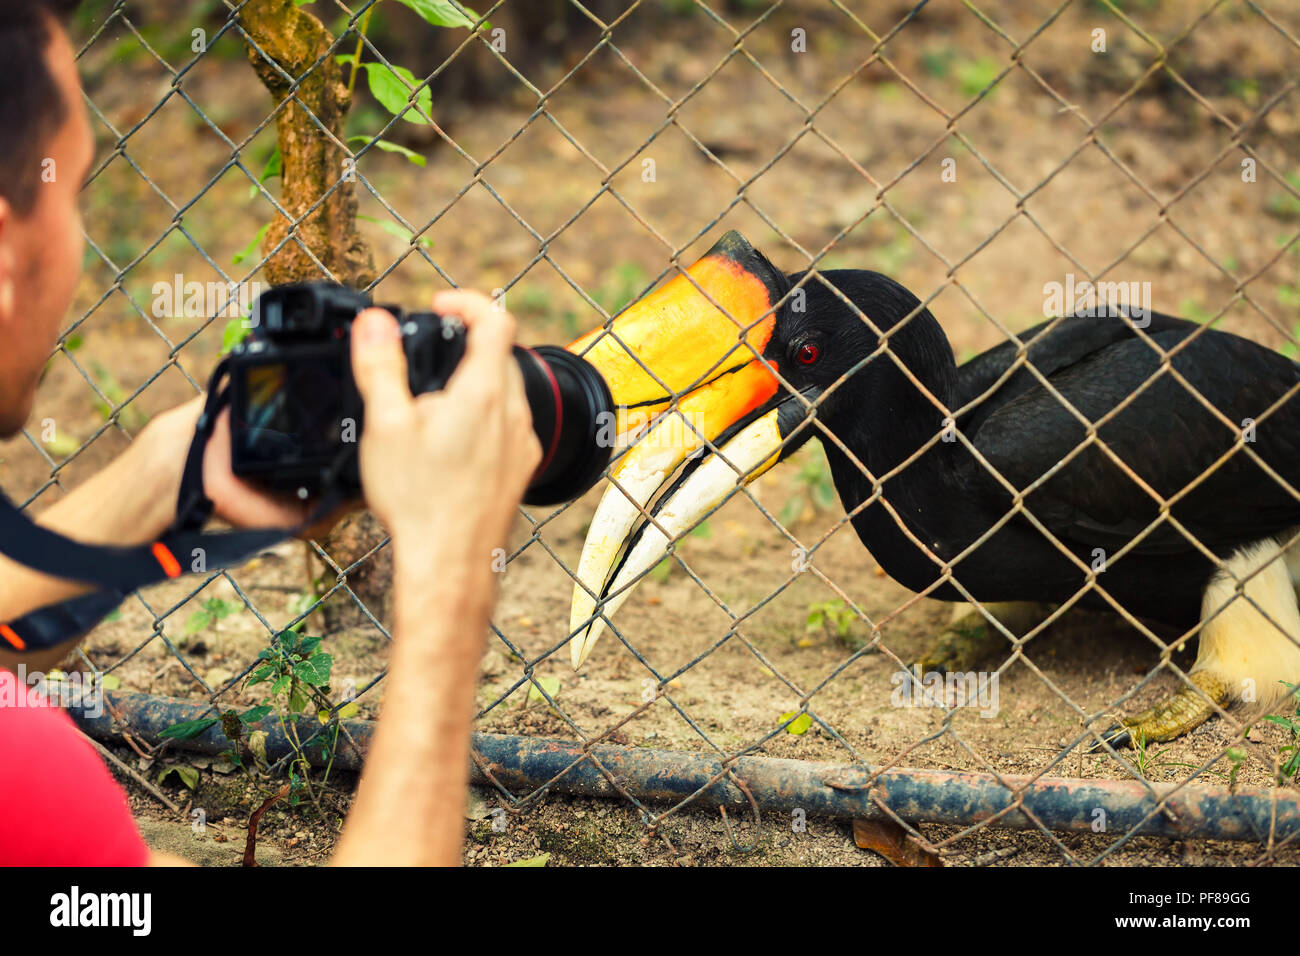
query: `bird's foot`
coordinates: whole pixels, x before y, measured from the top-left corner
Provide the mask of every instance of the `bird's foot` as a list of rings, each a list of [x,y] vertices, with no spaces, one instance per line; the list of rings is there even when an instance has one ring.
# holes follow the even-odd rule
[[[1007,647],[1007,642],[1001,631],[991,623],[981,611],[972,607],[968,612],[956,614],[927,652],[908,666],[917,677],[936,672],[942,674],[968,671]],[[1052,606],[1031,602],[1000,602],[986,605],[986,609],[1013,634],[1022,635],[1036,626],[1052,612]]]
[[[996,643],[988,638],[991,631],[997,643],[1002,643],[1002,636],[985,622],[963,619],[950,625],[941,632],[936,641],[927,651],[909,665],[909,669],[918,677],[935,672],[943,674],[968,670],[977,662],[985,657]],[[969,618],[976,618],[979,614],[972,614]]]
[[[1121,720],[1101,734],[1101,740],[1089,748],[1090,753],[1104,749],[1102,740],[1115,748],[1131,747],[1140,748],[1150,743],[1171,741],[1187,733],[1215,714],[1215,705],[1225,706],[1229,699],[1226,684],[1210,671],[1198,671],[1188,675],[1194,687],[1184,686],[1164,700],[1139,714]]]

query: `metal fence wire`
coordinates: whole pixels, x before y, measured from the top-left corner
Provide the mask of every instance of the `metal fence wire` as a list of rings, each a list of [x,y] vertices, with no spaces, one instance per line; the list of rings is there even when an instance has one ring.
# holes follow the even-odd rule
[[[504,561],[503,587],[479,698],[476,776],[503,811],[475,824],[484,844],[555,792],[607,793],[638,812],[646,834],[672,855],[692,842],[674,834],[691,812],[721,801],[723,823],[738,848],[772,851],[774,834],[802,833],[802,813],[834,812],[830,803],[804,806],[800,764],[766,779],[753,758],[807,760],[812,787],[826,787],[830,763],[858,776],[831,791],[861,799],[862,812],[904,826],[912,843],[953,863],[987,862],[983,851],[1019,845],[1000,826],[1013,825],[1042,836],[1035,846],[1068,863],[1124,862],[1142,834],[1177,833],[1182,813],[1222,823],[1238,801],[1262,792],[1274,822],[1244,833],[1227,826],[1184,832],[1236,837],[1242,862],[1295,858],[1294,723],[1255,723],[1192,681],[1198,624],[1177,634],[1157,627],[1110,595],[1104,567],[1090,565],[1058,539],[1025,499],[1064,466],[1098,452],[1152,499],[1155,518],[1107,559],[1116,562],[1163,527],[1181,531],[1284,634],[1247,585],[1264,565],[1242,571],[1196,539],[1171,511],[1233,456],[1246,456],[1300,497],[1257,453],[1242,424],[1198,399],[1237,440],[1188,488],[1165,498],[1106,444],[1103,429],[1148,389],[1171,379],[1200,395],[1170,351],[1135,325],[1158,370],[1121,405],[1094,421],[1029,361],[1025,327],[992,299],[1023,242],[1047,247],[1082,283],[1164,271],[1216,291],[1210,302],[1189,293],[1159,309],[1293,350],[1296,324],[1299,183],[1285,147],[1295,148],[1300,67],[1294,4],[1064,2],[1033,13],[996,3],[917,3],[915,6],[823,2],[545,4],[545,19],[584,39],[536,69],[534,36],[513,34],[512,0],[468,12],[457,4],[428,4],[452,18],[460,11],[476,28],[435,27],[405,9],[419,4],[322,1],[307,6],[333,37],[294,73],[248,25],[255,9],[298,8],[292,3],[192,3],[186,12],[123,1],[88,6],[79,23],[87,101],[102,149],[86,186],[90,271],[54,357],[45,408],[76,438],[55,440],[31,424],[24,448],[10,444],[9,492],[37,511],[138,434],[151,411],[202,390],[229,321],[230,300],[206,300],[201,314],[158,316],[155,284],[172,282],[172,268],[240,295],[285,256],[297,277],[361,281],[384,300],[419,306],[431,285],[498,285],[528,337],[609,328],[618,307],[672,279],[739,218],[752,241],[781,267],[803,273],[778,309],[846,265],[906,271],[962,352],[1012,342],[1009,375],[1022,369],[1066,408],[1083,438],[1040,478],[1023,487],[998,473],[960,429],[937,431],[888,472],[875,475],[809,402],[808,428],[864,472],[868,500],[845,514],[815,442],[757,482],[741,481],[639,578],[651,581],[619,614],[608,614],[602,649],[575,675],[569,665],[568,593],[579,581],[576,552],[604,483],[578,503],[524,511]],[[309,708],[301,748],[344,746],[359,716],[373,716],[385,675],[387,543],[382,534],[285,544],[245,567],[195,575],[135,594],[79,651],[80,666],[144,693],[187,698],[193,715],[244,711],[270,699],[270,683],[248,684],[288,626],[321,637],[334,671]],[[914,595],[882,577],[849,521],[869,505],[881,504],[903,529],[896,503],[881,492],[940,442],[955,440],[976,456],[1007,492],[1008,511],[960,555],[905,533],[937,568],[935,584]],[[1009,522],[1023,523],[1064,553],[1086,579],[1079,594],[1017,628],[977,602],[952,569]],[[898,681],[946,626],[951,606],[926,599],[938,587],[954,588],[999,640],[977,679],[1000,682],[1000,700],[984,716],[925,681]],[[1178,741],[1087,753],[1115,718],[1183,689],[1212,705],[1213,717]],[[318,117],[319,90],[307,93],[329,68],[346,80],[345,56],[401,79],[397,110],[352,104],[375,128],[342,135],[338,117]],[[308,203],[286,201],[296,164],[268,169],[268,145],[287,110],[339,158]],[[329,259],[308,233],[352,189],[373,216],[375,269]],[[1025,127],[1050,124],[1057,147],[1009,169],[984,120],[1001,92]],[[1189,54],[1192,38],[1247,29],[1279,67],[1260,80],[1249,47],[1233,54],[1244,72],[1224,78]],[[1040,200],[1059,194],[1129,196],[1124,217],[1094,220],[1095,235],[1064,234]],[[629,274],[612,292],[606,276],[582,263],[584,248],[611,242],[610,217],[662,270]],[[1158,168],[1136,160],[1115,129],[1137,114],[1139,128],[1197,146],[1195,165]],[[367,31],[379,13],[439,34],[438,63],[408,62]],[[640,136],[615,143],[578,114],[619,89],[635,90]],[[894,348],[894,332],[850,371],[891,362],[919,394],[951,419],[977,408],[1005,379],[946,410]],[[987,198],[959,227],[914,211],[956,183],[978,175]],[[713,87],[742,71],[755,102],[781,114],[781,136],[749,121],[744,100],[696,110]],[[828,212],[781,203],[795,181],[834,169],[842,202]],[[899,132],[898,112],[856,112],[858,129],[847,138],[841,111],[845,91],[918,118],[922,141]],[[1041,801],[1056,777],[1115,801],[1101,814]],[[666,184],[658,150],[692,155],[713,187]],[[436,185],[406,189],[393,141],[426,154]],[[1078,47],[1076,68],[1034,53],[1043,40],[1069,30]],[[510,238],[475,261],[460,251],[488,235],[474,223],[496,216]],[[1243,229],[1273,230],[1263,256],[1224,254]],[[562,215],[536,213],[538,193],[583,184]],[[980,779],[998,795],[962,805],[946,787]],[[454,125],[444,115],[444,90],[460,90],[473,115]],[[1088,98],[1089,60],[1112,54],[1103,88]],[[1202,197],[1228,179],[1260,203]],[[1078,609],[1086,594],[1101,595],[1113,612],[1108,619]],[[268,96],[242,59],[283,90]]]

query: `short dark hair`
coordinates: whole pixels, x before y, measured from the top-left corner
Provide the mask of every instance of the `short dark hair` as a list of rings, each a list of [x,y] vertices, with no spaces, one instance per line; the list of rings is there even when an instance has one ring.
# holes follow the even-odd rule
[[[46,54],[53,34],[78,5],[79,0],[0,0],[0,68],[6,77],[0,89],[0,197],[6,198],[19,216],[26,215],[34,208],[40,177],[40,162],[49,139],[62,125],[69,114],[69,107],[48,67]]]

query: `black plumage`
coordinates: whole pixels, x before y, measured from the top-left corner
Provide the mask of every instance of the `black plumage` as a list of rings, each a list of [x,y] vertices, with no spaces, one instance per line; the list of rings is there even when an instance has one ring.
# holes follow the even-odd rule
[[[1220,557],[1300,525],[1300,502],[1236,444],[1247,433],[1250,450],[1293,487],[1300,488],[1300,402],[1290,396],[1300,382],[1300,365],[1254,342],[1154,312],[1140,335],[1118,312],[1046,322],[1018,336],[1027,346],[1026,363],[1012,370],[1018,345],[1007,341],[958,367],[937,319],[909,291],[886,276],[863,270],[832,270],[807,279],[802,310],[783,307],[764,355],[791,385],[810,397],[821,395],[817,416],[837,440],[822,440],[843,505],[851,514],[874,494],[873,483],[838,445],[839,441],[883,482],[882,497],[856,513],[851,522],[864,544],[892,577],[914,591],[924,591],[941,578],[940,561],[955,561],[953,575],[976,600],[1065,602],[1085,586],[1087,575],[1064,551],[1091,568],[1104,558],[1099,586],[1129,613],[1186,629],[1195,624],[1214,564],[1197,545]],[[894,472],[949,424],[912,378],[958,416],[954,427],[1013,488],[1024,493],[1024,513],[1011,515],[1015,497],[960,440],[938,441]],[[945,582],[929,594],[942,600],[966,600],[958,589]],[[1097,427],[1096,441],[1081,448],[1089,429],[1052,390]],[[806,366],[796,358],[807,343],[817,345],[818,360]],[[1113,607],[1093,589],[1082,600],[1083,606]],[[786,454],[815,433],[805,426]],[[1165,518],[1153,493],[1173,503]],[[1151,343],[1171,354],[1168,368]]]

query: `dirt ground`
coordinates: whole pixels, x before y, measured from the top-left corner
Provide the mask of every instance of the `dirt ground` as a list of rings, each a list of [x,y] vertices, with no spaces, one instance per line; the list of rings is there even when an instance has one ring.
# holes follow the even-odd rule
[[[957,2],[933,3],[884,47],[888,60],[859,69],[873,42],[851,19],[818,3],[788,3],[744,38],[745,56],[734,57],[665,124],[665,100],[629,69],[627,60],[670,100],[684,96],[730,52],[735,36],[704,13],[666,15],[662,5],[643,5],[547,100],[547,112],[515,137],[537,106],[523,87],[484,104],[434,103],[435,118],[460,149],[426,144],[424,169],[387,154],[366,156],[359,169],[375,193],[418,227],[431,220],[428,255],[455,283],[506,291],[528,342],[566,341],[603,320],[574,285],[610,312],[654,283],[679,245],[686,263],[735,227],[784,269],[797,270],[845,229],[820,264],[881,269],[926,298],[963,359],[1042,319],[1043,284],[1115,266],[1107,278],[1151,282],[1153,306],[1231,330],[1276,348],[1295,347],[1300,208],[1264,168],[1299,178],[1300,93],[1282,99],[1249,134],[1259,180],[1246,184],[1231,132],[1297,75],[1300,7],[1268,4],[1277,29],[1241,5],[1223,4],[1170,51],[1170,62],[1196,95],[1163,73],[1109,113],[1154,58],[1141,38],[1099,4],[1075,4],[1027,44],[1022,62],[953,125],[965,142],[945,134],[946,120],[997,76],[1013,48]],[[880,573],[831,499],[824,457],[815,442],[723,507],[638,589],[613,621],[649,667],[608,633],[579,674],[568,666],[569,573],[603,486],[555,514],[533,511],[518,523],[479,690],[482,732],[605,740],[630,746],[934,768],[1126,779],[1139,769],[1073,747],[1085,714],[1139,710],[1178,686],[1169,672],[1122,700],[1159,662],[1155,644],[1114,617],[1074,612],[1042,634],[1001,675],[995,716],[894,705],[892,676],[928,648],[951,608],[913,595]],[[231,264],[271,213],[205,120],[174,95],[125,144],[151,186],[119,155],[85,190],[86,227],[95,247],[74,309],[75,345],[52,359],[27,436],[0,445],[0,487],[41,508],[115,456],[151,416],[190,395],[216,362],[224,320],[151,316],[155,282],[217,280],[205,256],[238,279],[257,259]],[[238,681],[274,631],[293,620],[322,569],[292,542],[225,576],[153,587],[88,637],[86,655],[127,689],[245,708],[267,698]],[[811,818],[806,833],[765,817],[754,853],[739,853],[716,811],[688,808],[668,817],[653,838],[631,806],[551,794],[493,831],[494,794],[476,794],[465,862],[490,866],[550,854],[550,864],[886,865],[855,846],[848,824]],[[212,826],[202,835],[124,776],[147,836],[160,846],[209,863],[236,862],[248,814],[274,786],[173,754],[151,763],[119,744],[112,750],[150,780],[171,761],[197,766],[195,793],[171,777],[160,787],[180,806],[203,807]],[[1259,724],[1243,746],[1223,720],[1143,755],[1140,772],[1151,781],[1181,781],[1218,757],[1198,784],[1227,784],[1238,748],[1237,784],[1272,787],[1274,760],[1293,740],[1281,726]],[[120,134],[148,116],[171,82],[120,23],[102,35],[81,60],[91,101]],[[922,827],[954,865],[1054,864],[1098,859],[1117,837]],[[236,144],[251,134],[270,106],[232,37],[221,38],[185,77],[183,90]],[[337,773],[322,791],[322,806],[268,811],[259,843],[262,862],[309,866],[327,860],[353,781]],[[1109,865],[1300,863],[1300,847],[1134,839],[1102,860]],[[324,632],[335,679],[365,689],[386,664],[389,642],[376,627],[355,625]],[[381,283],[376,297],[415,304],[443,281],[419,253],[406,255]],[[1144,29],[1168,44],[1196,20],[1200,4],[1147,2],[1123,5]],[[1025,42],[1053,7],[1034,2],[988,5],[986,13],[1016,42]],[[843,635],[807,624],[815,605],[848,597],[864,612]],[[812,573],[792,574],[790,541],[753,504],[758,501],[804,545],[823,540]],[[847,4],[880,36],[900,20],[906,6]],[[401,258],[407,243],[366,222],[379,263]],[[807,693],[814,724],[801,736],[778,729]],[[529,80],[548,91],[578,57],[536,66]],[[242,153],[256,175],[274,138],[263,130]],[[145,5],[138,19],[163,37],[182,27]],[[670,678],[666,696],[624,724],[658,680]],[[205,624],[194,616],[214,597],[234,613]],[[357,128],[374,132],[381,114],[364,103],[354,111]],[[375,715],[383,683],[360,696],[360,717]],[[528,672],[552,692],[560,713],[529,692]],[[391,220],[381,202],[366,194],[362,214]],[[808,53],[790,52],[793,28],[806,30]],[[118,137],[97,123],[101,158]],[[1107,30],[1107,53],[1090,51],[1097,27]],[[955,159],[956,182],[940,180],[943,159]],[[322,634],[326,612],[314,611],[306,630]],[[806,114],[838,88],[804,133]],[[736,840],[753,840],[752,824],[739,822]],[[55,422],[58,442],[44,441],[44,420]],[[732,618],[756,611],[725,641]],[[114,421],[102,407],[131,399]],[[888,206],[868,214],[882,185]],[[541,262],[534,232],[551,239]],[[738,27],[755,16],[727,8]],[[491,157],[476,187],[473,166]],[[1174,659],[1186,670],[1195,646]]]

